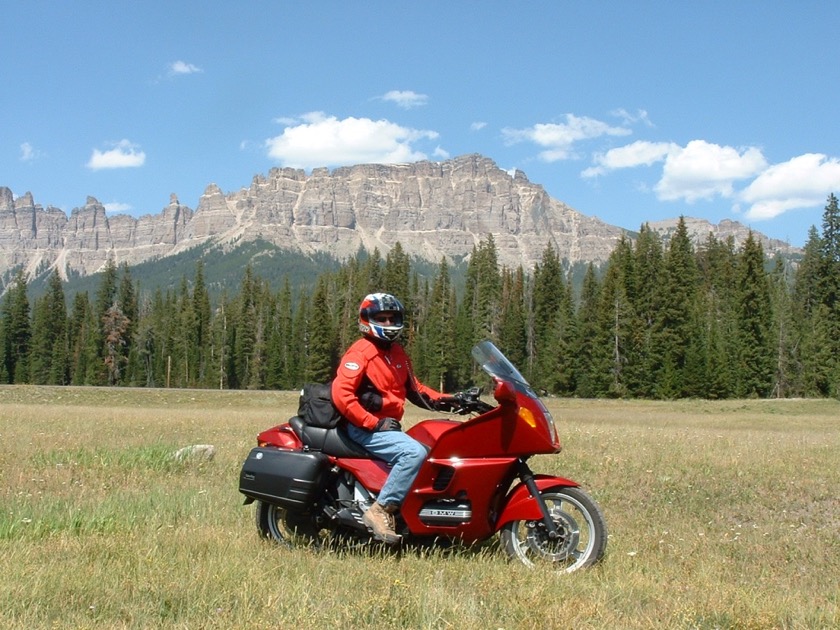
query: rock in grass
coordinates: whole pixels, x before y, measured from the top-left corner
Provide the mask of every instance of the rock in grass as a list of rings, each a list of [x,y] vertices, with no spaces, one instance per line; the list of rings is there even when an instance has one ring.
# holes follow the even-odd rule
[[[176,461],[183,462],[187,461],[208,462],[214,459],[216,450],[214,445],[206,444],[196,444],[181,448],[173,453],[172,458]]]

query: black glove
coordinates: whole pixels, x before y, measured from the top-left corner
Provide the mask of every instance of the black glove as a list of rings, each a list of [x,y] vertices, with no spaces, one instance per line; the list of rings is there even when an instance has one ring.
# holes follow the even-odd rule
[[[381,410],[383,402],[382,396],[378,392],[369,391],[362,393],[359,397],[359,401],[364,409],[370,412],[377,412]]]
[[[449,412],[459,409],[461,405],[459,399],[455,396],[443,396],[432,403],[434,410],[438,411]]]
[[[389,431],[401,431],[401,427],[398,421],[393,418],[387,417],[379,420],[379,421],[373,430],[374,432]]]

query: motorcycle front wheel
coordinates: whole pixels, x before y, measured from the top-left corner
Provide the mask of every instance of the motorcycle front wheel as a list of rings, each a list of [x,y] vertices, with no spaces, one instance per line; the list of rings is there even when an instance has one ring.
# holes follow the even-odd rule
[[[552,539],[543,520],[513,520],[502,527],[500,534],[502,546],[508,556],[532,568],[538,563],[546,563],[565,573],[593,565],[603,557],[607,542],[607,531],[604,517],[599,505],[581,488],[557,488],[541,492],[557,531],[557,536]]]
[[[290,544],[294,542],[300,542],[311,544],[317,541],[319,534],[319,529],[309,515],[290,512],[282,507],[262,501],[256,501],[255,520],[258,532],[264,538],[283,544]]]

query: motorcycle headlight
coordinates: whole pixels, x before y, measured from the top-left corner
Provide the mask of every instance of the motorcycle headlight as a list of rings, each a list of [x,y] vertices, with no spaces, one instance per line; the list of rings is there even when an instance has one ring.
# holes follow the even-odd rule
[[[546,423],[547,421],[550,436],[552,443],[558,443],[558,436],[555,424],[552,415],[546,409],[544,412]]]
[[[540,408],[543,414],[548,430],[552,444],[558,443],[558,436],[555,424],[552,415],[541,401],[539,401]]]

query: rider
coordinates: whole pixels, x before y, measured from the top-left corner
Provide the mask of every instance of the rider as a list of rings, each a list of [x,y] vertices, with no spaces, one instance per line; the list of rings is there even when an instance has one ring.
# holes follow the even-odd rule
[[[394,514],[398,511],[427,455],[426,447],[400,430],[406,399],[421,407],[445,410],[452,400],[419,382],[413,375],[407,353],[397,341],[404,328],[404,307],[395,296],[385,293],[372,293],[362,300],[359,312],[359,329],[364,336],[352,344],[341,359],[332,387],[332,398],[337,409],[348,420],[347,431],[350,437],[373,455],[387,462],[392,468],[375,502],[363,515],[363,522],[373,530],[375,538],[390,544],[397,543],[401,538],[394,530]]]

